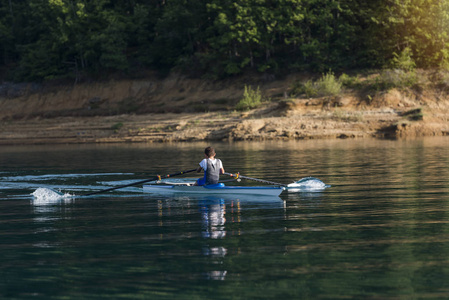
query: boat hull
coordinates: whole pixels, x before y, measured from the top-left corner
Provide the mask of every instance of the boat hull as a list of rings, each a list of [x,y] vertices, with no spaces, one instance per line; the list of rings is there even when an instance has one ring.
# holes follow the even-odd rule
[[[285,188],[275,186],[271,187],[267,186],[256,186],[252,187],[244,186],[198,186],[176,185],[153,185],[143,185],[143,191],[147,193],[180,193],[203,194],[210,194],[217,195],[215,194],[244,195],[249,195],[272,196],[279,196]]]

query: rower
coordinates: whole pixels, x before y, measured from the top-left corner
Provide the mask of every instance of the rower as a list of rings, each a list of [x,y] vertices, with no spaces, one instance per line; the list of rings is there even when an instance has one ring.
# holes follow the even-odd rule
[[[204,171],[204,177],[200,178],[196,181],[196,185],[201,185],[199,186],[206,185],[217,184],[219,180],[219,175],[225,173],[221,159],[215,159],[216,154],[214,148],[210,147],[206,147],[204,153],[205,151],[205,157],[199,164],[197,171],[198,173]]]

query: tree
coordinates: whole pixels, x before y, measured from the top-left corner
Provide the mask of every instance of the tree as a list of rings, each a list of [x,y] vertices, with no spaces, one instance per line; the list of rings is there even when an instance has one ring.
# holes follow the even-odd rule
[[[95,1],[75,0],[0,0],[0,64],[13,71],[16,80],[42,80],[54,78],[71,77],[78,80],[85,76],[97,76],[114,72],[129,72],[136,68],[151,68],[161,71],[168,71],[174,68],[192,73],[199,76],[207,74],[215,78],[230,76],[249,70],[272,73],[284,73],[290,71],[305,71],[326,72],[333,70],[384,66],[405,53],[419,67],[449,66],[449,1],[433,0],[202,0],[195,1],[181,0],[99,0]]]
[[[387,61],[401,53],[405,48],[410,48],[414,58],[418,67],[430,67],[439,65],[447,59],[446,49],[448,44],[449,22],[449,5],[447,1],[433,0],[391,0],[386,2],[385,10],[379,11],[377,22],[378,20],[378,25],[375,39],[379,44],[383,51],[383,56]]]

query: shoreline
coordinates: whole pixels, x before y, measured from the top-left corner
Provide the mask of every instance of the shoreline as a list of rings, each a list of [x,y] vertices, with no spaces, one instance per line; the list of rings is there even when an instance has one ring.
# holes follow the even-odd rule
[[[72,85],[49,85],[38,90],[23,86],[18,91],[14,85],[5,87],[4,94],[0,95],[0,145],[39,144],[126,143],[190,142],[207,141],[249,141],[362,138],[403,138],[427,136],[449,136],[449,83],[447,90],[431,81],[433,73],[420,72],[421,79],[420,88],[391,89],[387,91],[363,93],[359,90],[345,90],[337,96],[317,97],[295,96],[292,87],[308,79],[304,74],[297,74],[278,80],[268,81],[252,76],[223,81],[210,81],[188,78],[174,74],[164,79],[153,78],[87,83]],[[256,109],[240,112],[235,110],[236,105],[242,97],[242,90],[249,84],[259,87],[266,100]],[[369,78],[357,77],[360,85]]]
[[[449,135],[449,123],[425,116],[423,120],[411,121],[400,112],[387,108],[356,110],[318,110],[306,111],[293,107],[299,103],[291,102],[288,107],[272,104],[261,109],[241,113],[231,112],[163,114],[148,114],[138,115],[128,114],[113,116],[37,118],[22,120],[6,121],[0,122],[0,145],[55,144],[129,143],[197,142],[202,141],[256,141],[279,140],[330,139],[363,138],[401,138],[425,136],[442,136]]]

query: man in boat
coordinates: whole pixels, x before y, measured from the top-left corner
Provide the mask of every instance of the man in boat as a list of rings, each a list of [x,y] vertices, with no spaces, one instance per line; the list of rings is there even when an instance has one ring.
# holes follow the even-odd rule
[[[221,159],[215,159],[216,154],[214,148],[208,146],[205,150],[205,158],[199,163],[199,167],[196,172],[204,171],[204,177],[197,180],[196,185],[200,185],[200,186],[204,185],[217,184],[219,180],[219,175],[225,173]]]

